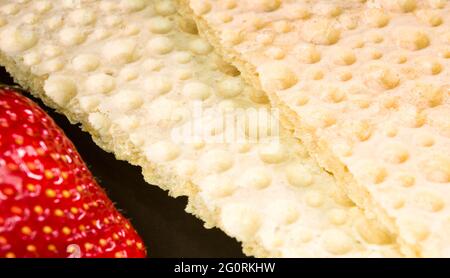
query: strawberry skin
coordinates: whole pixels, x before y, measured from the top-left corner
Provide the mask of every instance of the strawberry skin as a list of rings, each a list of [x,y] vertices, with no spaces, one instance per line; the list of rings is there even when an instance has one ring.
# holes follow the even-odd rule
[[[97,183],[71,142],[49,116],[33,102],[10,88],[0,88],[0,257],[115,257],[146,257],[146,251],[140,238],[127,219],[118,212],[103,190]]]

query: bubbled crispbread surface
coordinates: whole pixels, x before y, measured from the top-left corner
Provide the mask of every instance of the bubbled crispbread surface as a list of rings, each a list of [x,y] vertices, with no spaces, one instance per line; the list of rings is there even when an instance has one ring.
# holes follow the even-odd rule
[[[194,16],[204,33],[228,61],[236,65],[246,79],[267,92],[272,102],[281,108],[295,126],[297,133],[322,166],[333,172],[353,200],[360,206],[375,214],[393,232],[398,234],[405,252],[423,256],[450,256],[450,91],[450,4],[445,0],[377,0],[359,1],[233,0],[214,1],[206,0],[182,1],[189,9],[187,13]]]
[[[215,117],[208,114],[192,114],[198,104],[205,111],[225,112],[232,117],[240,117],[238,111],[254,108],[264,115],[272,115],[266,99],[243,81],[236,70],[223,62],[208,43],[197,35],[193,22],[183,20],[176,13],[177,6],[171,1],[126,0],[122,1],[2,1],[0,3],[0,61],[20,83],[75,122],[81,122],[97,143],[120,158],[142,166],[146,180],[171,191],[172,195],[188,195],[189,201],[188,210],[204,220],[208,227],[216,226],[243,243],[245,253],[256,256],[369,257],[399,256],[392,236],[363,215],[338,189],[332,177],[319,167],[307,153],[302,144],[287,131],[263,123],[257,127],[269,135],[278,130],[279,136],[253,136],[247,125],[256,114],[247,113],[240,130],[247,140],[240,141],[219,139],[224,135],[236,131],[218,123]],[[195,136],[191,138],[173,136],[193,122],[200,123],[206,128],[209,137]]]

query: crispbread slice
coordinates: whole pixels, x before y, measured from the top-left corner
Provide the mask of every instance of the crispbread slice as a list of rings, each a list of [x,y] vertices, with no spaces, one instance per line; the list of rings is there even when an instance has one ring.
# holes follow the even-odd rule
[[[361,207],[374,214],[393,232],[399,235],[405,253],[422,256],[450,256],[450,97],[450,4],[445,0],[406,0],[337,1],[225,0],[221,1],[199,0],[182,0],[185,14],[196,19],[200,29],[227,61],[235,65],[254,86],[266,92],[274,105],[280,107],[296,129],[296,136],[302,139],[311,154],[316,157],[320,165],[334,173],[350,197]]]
[[[252,108],[266,115],[271,115],[266,99],[242,81],[236,70],[222,62],[207,42],[196,35],[192,22],[182,20],[176,13],[176,7],[172,1],[151,1],[135,0],[113,1],[2,1],[0,3],[0,61],[19,83],[75,122],[80,122],[102,148],[131,163],[141,166],[146,180],[168,190],[174,196],[185,195],[189,197],[188,211],[203,219],[208,227],[217,226],[243,243],[244,253],[260,257],[269,256],[347,257],[398,256],[393,237],[367,217],[338,191],[332,177],[316,165],[299,142],[288,131],[281,129],[278,137],[263,135],[278,135],[276,126],[263,121],[257,126],[268,133],[252,134],[248,125],[255,116],[247,111]],[[246,117],[236,130],[244,133],[246,140],[225,140],[220,136],[236,131],[234,127],[219,124],[214,113],[196,114],[198,102],[204,111],[226,112],[227,116],[239,118],[243,110]],[[183,132],[193,123],[201,124],[208,131],[208,137]]]

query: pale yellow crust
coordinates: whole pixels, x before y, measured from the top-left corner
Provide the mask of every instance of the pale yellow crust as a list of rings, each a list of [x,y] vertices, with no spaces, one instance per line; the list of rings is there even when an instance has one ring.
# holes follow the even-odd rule
[[[181,0],[181,12],[198,23],[200,30],[226,60],[236,66],[247,80],[267,93],[274,106],[280,107],[299,137],[321,166],[332,172],[351,198],[370,215],[374,215],[392,231],[398,235],[405,254],[423,256],[450,256],[450,239],[447,232],[449,220],[450,146],[449,120],[450,116],[449,93],[449,20],[450,6],[447,1],[311,1],[235,1]]]

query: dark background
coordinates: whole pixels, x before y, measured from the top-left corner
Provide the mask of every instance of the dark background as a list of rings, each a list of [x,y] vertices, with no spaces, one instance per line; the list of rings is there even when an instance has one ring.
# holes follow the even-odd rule
[[[40,101],[33,99],[47,111],[73,142],[97,179],[106,190],[109,196],[123,213],[132,223],[143,239],[148,249],[149,257],[181,257],[185,258],[192,257],[242,257],[241,247],[235,240],[228,237],[218,229],[203,229],[203,222],[184,211],[187,201],[185,197],[174,199],[168,196],[166,192],[155,186],[147,184],[143,179],[139,167],[132,166],[125,162],[116,160],[112,154],[103,151],[91,140],[90,136],[75,125],[71,125],[65,117],[42,105]],[[14,84],[11,78],[1,66],[0,68],[0,83],[7,84]]]

